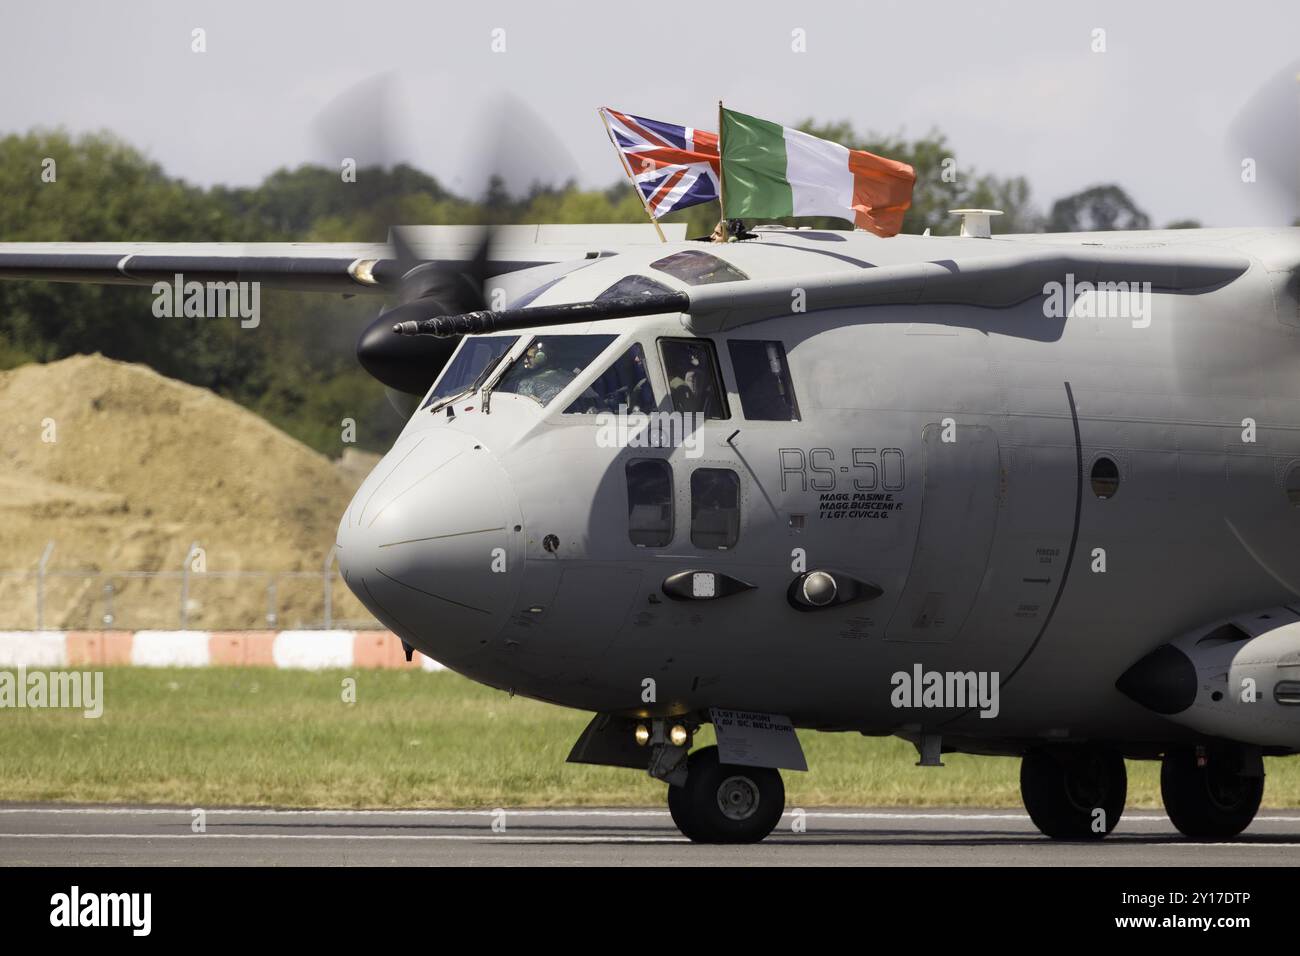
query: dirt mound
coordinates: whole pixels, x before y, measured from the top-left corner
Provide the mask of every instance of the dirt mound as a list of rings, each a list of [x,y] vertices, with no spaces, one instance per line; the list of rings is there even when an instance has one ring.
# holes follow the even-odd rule
[[[209,628],[319,625],[325,599],[322,566],[334,542],[337,523],[366,470],[367,456],[356,453],[337,465],[250,412],[208,391],[166,378],[145,366],[113,361],[94,354],[0,372],[0,506],[0,572],[34,570],[48,541],[54,542],[47,585],[45,626],[99,627],[106,612],[120,628],[179,627],[183,568],[193,543],[203,550],[192,566],[210,574],[188,582],[188,626]],[[35,627],[35,579],[0,576],[0,628]],[[334,616],[359,621],[370,619],[340,583],[332,591]],[[176,575],[166,579],[70,576],[83,572],[163,571]],[[273,572],[281,576],[217,577],[212,572]]]

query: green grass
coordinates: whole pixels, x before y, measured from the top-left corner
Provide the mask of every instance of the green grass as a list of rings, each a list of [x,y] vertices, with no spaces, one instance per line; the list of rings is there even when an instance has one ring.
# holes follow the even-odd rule
[[[164,803],[196,806],[253,805],[316,807],[463,807],[597,805],[662,805],[664,786],[638,771],[564,764],[564,758],[590,715],[504,695],[449,673],[370,671],[316,673],[262,669],[167,669],[115,668],[105,670],[105,709],[96,721],[72,711],[0,709],[0,800]],[[789,806],[1019,806],[1017,760],[947,754],[944,769],[915,767],[915,750],[900,740],[801,732],[811,773],[786,773]],[[1269,760],[1268,806],[1300,806],[1300,762]],[[1130,806],[1158,807],[1156,764],[1130,762]],[[356,677],[357,703],[341,701],[342,680]]]

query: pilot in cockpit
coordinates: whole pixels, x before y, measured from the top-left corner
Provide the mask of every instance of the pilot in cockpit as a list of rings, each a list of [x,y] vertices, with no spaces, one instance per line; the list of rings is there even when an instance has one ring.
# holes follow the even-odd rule
[[[711,375],[701,364],[699,355],[693,350],[687,353],[685,367],[678,369],[678,373],[670,378],[670,388],[675,409],[679,411],[706,413],[715,409],[716,402]]]
[[[529,345],[522,358],[522,362],[525,372],[518,385],[518,393],[532,398],[545,406],[575,378],[575,372],[571,372],[559,366],[548,353],[546,342],[539,339]]]

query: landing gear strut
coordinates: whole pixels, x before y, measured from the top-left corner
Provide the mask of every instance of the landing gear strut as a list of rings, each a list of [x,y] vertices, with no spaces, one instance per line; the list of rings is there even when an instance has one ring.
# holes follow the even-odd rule
[[[1044,835],[1062,840],[1094,840],[1103,838],[1113,830],[1124,810],[1127,793],[1127,778],[1123,757],[1116,752],[1095,748],[1063,749],[1056,751],[1032,751],[1022,758],[1020,781],[1023,802],[1033,822]]]
[[[690,752],[687,762],[687,776],[684,785],[671,785],[668,790],[668,806],[674,822],[682,833],[695,843],[756,843],[765,838],[775,827],[783,814],[785,799],[784,787],[779,771],[774,769],[724,764],[720,762],[716,745]]]
[[[1186,747],[1168,750],[1163,759],[1161,773],[1161,792],[1166,811],[1177,829],[1184,835],[1194,839],[1227,840],[1238,835],[1250,825],[1261,803],[1264,787],[1262,760],[1256,755],[1252,759],[1240,747],[1207,752],[1205,748]]]

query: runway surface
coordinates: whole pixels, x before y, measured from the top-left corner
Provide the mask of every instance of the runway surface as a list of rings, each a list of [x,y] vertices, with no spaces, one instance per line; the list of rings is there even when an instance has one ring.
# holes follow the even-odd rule
[[[1200,844],[1178,837],[1165,815],[1154,810],[1126,813],[1116,831],[1102,843],[1061,844],[1041,837],[1023,812],[1004,810],[808,810],[801,819],[806,829],[795,833],[796,814],[788,811],[768,841],[756,846],[695,846],[679,836],[666,811],[645,809],[330,811],[207,809],[203,816],[204,832],[197,832],[193,810],[150,807],[81,807],[7,804],[0,807],[0,865],[428,865],[451,866],[490,865],[924,865],[1135,866],[1290,865],[1300,861],[1300,811],[1264,811],[1236,843]]]

